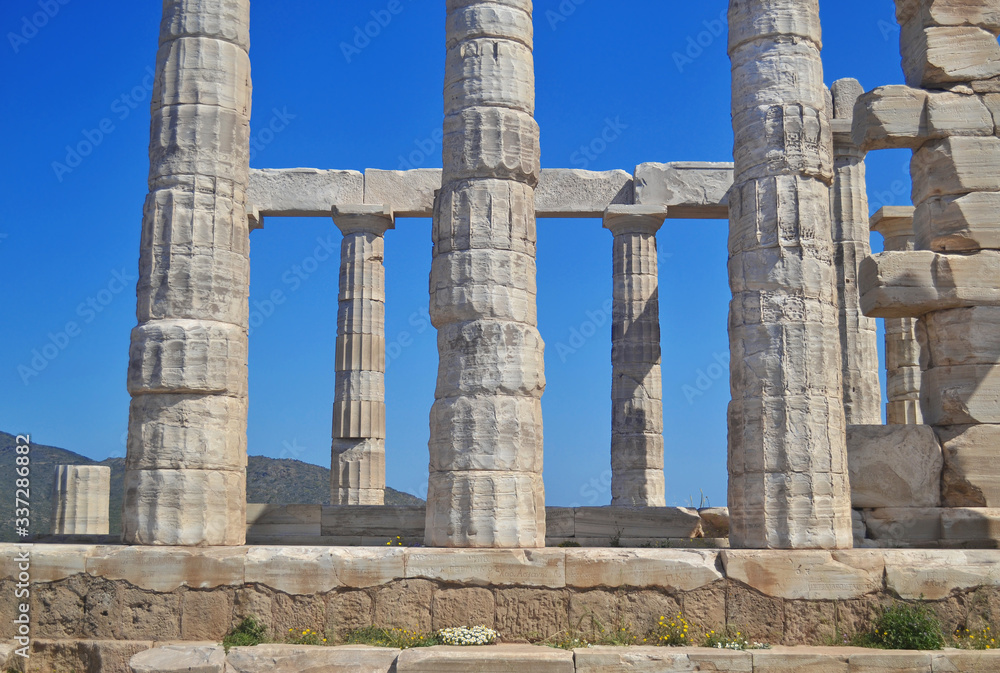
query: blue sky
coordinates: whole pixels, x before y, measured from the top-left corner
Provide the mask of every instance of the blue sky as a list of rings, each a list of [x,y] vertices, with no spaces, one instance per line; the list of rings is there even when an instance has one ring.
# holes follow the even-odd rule
[[[125,388],[129,334],[135,323],[135,288],[142,204],[146,193],[149,100],[160,15],[159,3],[118,0],[7,0],[0,7],[1,128],[7,129],[0,172],[0,261],[8,277],[0,302],[6,326],[0,335],[0,427],[98,459],[123,454],[129,398]],[[440,166],[445,5],[444,0],[254,1],[252,9],[254,167],[384,168]],[[645,161],[731,161],[730,84],[724,25],[727,0],[632,0],[628,4],[598,0],[535,0],[536,117],[542,130],[542,167],[628,170]],[[547,345],[544,409],[547,500],[551,505],[602,505],[610,502],[610,355],[611,237],[598,220],[549,220],[538,224],[539,328]],[[339,239],[328,219],[272,219],[251,237],[251,302],[262,302],[277,289],[287,298],[251,334],[249,452],[329,465],[338,263],[311,259],[318,242]],[[726,222],[669,220],[659,233],[667,504],[726,500],[727,311]],[[389,345],[387,484],[423,496],[426,488],[428,420],[436,372],[435,334],[426,316],[430,245],[430,220],[405,219],[386,238]],[[866,88],[902,81],[892,0],[823,1],[825,81],[852,76]],[[908,152],[879,152],[868,159],[871,206],[909,204]],[[618,136],[598,153],[582,152],[611,125]],[[374,38],[355,40],[367,23],[382,18]],[[278,134],[261,133],[274,119]]]

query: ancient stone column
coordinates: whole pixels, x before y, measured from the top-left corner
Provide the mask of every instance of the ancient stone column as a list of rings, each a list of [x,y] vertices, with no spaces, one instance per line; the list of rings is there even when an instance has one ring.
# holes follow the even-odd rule
[[[732,400],[729,409],[729,506],[731,514],[730,545],[742,548],[851,548],[852,535],[841,368],[837,283],[830,207],[833,161],[831,126],[823,77],[818,0],[731,0],[729,11],[729,52],[732,62],[732,110],[735,139],[735,180],[730,196],[729,276],[733,297],[730,313],[731,373]]]
[[[53,508],[51,526],[51,532],[55,535],[109,535],[109,511],[111,467],[92,465],[56,465],[52,496]]]
[[[331,505],[384,505],[385,473],[385,302],[384,231],[395,227],[392,211],[383,205],[335,206],[332,219],[344,235],[341,252],[335,395],[333,410],[333,432],[331,482]]]
[[[923,405],[921,391],[923,371],[927,365],[926,329],[918,318],[885,318],[885,349],[887,384],[886,422],[891,425],[902,424],[923,424]],[[888,206],[881,209],[871,217],[870,228],[884,236],[884,251],[914,251],[913,206]]]
[[[831,88],[833,105],[834,173],[832,198],[833,235],[840,319],[840,331],[845,418],[848,425],[881,425],[881,398],[876,319],[864,316],[860,309],[860,297],[857,281],[859,263],[871,254],[864,154],[853,141],[852,132],[853,106],[864,92],[859,82],[853,79],[840,79]]]
[[[604,226],[613,233],[612,385],[611,486],[613,506],[665,507],[663,415],[657,257],[655,236],[666,216],[666,208],[642,206],[612,206],[604,213]]]
[[[428,545],[458,547],[544,547],[545,538],[541,396],[544,389],[543,344],[536,326],[535,233],[534,191],[540,173],[539,130],[533,117],[534,101],[531,0],[448,0],[442,187],[435,198],[430,314],[438,333],[439,375],[430,420],[430,468],[425,539]]]
[[[137,326],[132,332],[128,384],[131,395],[123,520],[125,543],[175,545],[241,545],[245,539],[245,516],[249,243],[245,197],[249,168],[250,65],[249,56],[249,0],[165,0],[152,104],[149,186],[144,212],[139,268]]]

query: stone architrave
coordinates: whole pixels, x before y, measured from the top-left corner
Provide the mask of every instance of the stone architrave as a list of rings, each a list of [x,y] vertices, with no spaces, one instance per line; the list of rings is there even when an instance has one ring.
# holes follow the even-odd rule
[[[53,508],[51,531],[53,535],[109,535],[109,512],[111,467],[95,465],[58,465],[55,469],[52,500]]]
[[[891,425],[900,424],[922,424],[924,416],[921,389],[923,372],[927,364],[926,329],[918,318],[885,318],[885,346],[887,390],[886,422]],[[911,206],[888,206],[881,209],[870,218],[870,229],[883,235],[885,251],[914,251],[913,210]]]
[[[835,255],[830,208],[834,168],[831,119],[823,77],[818,0],[731,0],[729,10],[729,52],[732,63],[732,110],[735,145],[734,187],[730,193],[729,277],[733,296],[730,313],[731,372],[732,399],[729,409],[729,471],[730,545],[739,548],[851,548],[852,524],[846,448]]]
[[[435,199],[430,314],[438,333],[439,373],[430,419],[430,463],[425,540],[428,546],[463,547],[544,547],[545,531],[541,397],[544,389],[543,343],[537,328],[535,260],[536,235],[534,193],[540,175],[539,130],[534,118],[534,84],[531,0],[449,0],[447,10],[447,44],[442,186]]]
[[[663,413],[656,235],[667,214],[666,207],[648,206],[613,206],[604,213],[604,226],[613,233],[612,379],[611,486],[613,506],[665,507]]]
[[[129,544],[202,546],[211,545],[241,545],[245,542],[248,296],[249,292],[249,235],[246,199],[249,169],[249,126],[251,91],[249,49],[249,0],[164,0],[152,104],[149,186],[142,227],[137,309],[138,326],[132,332],[128,380],[131,395],[123,512],[123,540]]]
[[[334,207],[333,220],[343,234],[341,258],[333,431],[331,481],[331,505],[384,505],[385,475],[385,297],[384,232],[395,227],[392,211],[381,204]]]
[[[845,419],[848,425],[867,425],[881,423],[881,398],[876,319],[864,316],[860,307],[860,296],[857,283],[859,263],[871,254],[864,154],[852,138],[853,107],[864,91],[856,79],[840,79],[831,86],[833,104],[834,180],[831,196],[839,307]]]

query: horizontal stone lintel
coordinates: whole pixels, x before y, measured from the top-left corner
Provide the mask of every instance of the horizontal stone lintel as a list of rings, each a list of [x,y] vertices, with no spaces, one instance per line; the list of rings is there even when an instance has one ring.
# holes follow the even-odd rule
[[[724,579],[744,584],[766,595],[789,600],[846,600],[889,590],[906,599],[939,600],[953,593],[981,587],[1000,587],[1000,550],[908,550],[864,549],[829,551],[660,549],[655,548],[444,549],[379,546],[357,547],[258,546],[223,548],[197,548],[37,544],[30,548],[31,580],[34,584],[59,581],[79,574],[130,583],[137,588],[164,593],[184,587],[206,589],[257,584],[291,595],[311,595],[341,588],[370,588],[405,579],[422,579],[460,586],[517,586],[556,589],[577,589],[633,587],[685,592],[696,590]],[[18,574],[17,554],[24,546],[1,545],[0,580],[15,580]]]
[[[535,194],[537,218],[600,218],[608,207],[614,205],[663,205],[668,207],[668,219],[728,219],[727,193],[732,183],[733,167],[730,163],[678,162],[665,164],[642,164],[636,168],[634,176],[623,170],[593,171],[574,169],[543,169]],[[291,169],[251,169],[248,193],[248,212],[252,213],[252,228],[262,227],[265,217],[329,217],[333,206],[349,204],[387,205],[398,218],[433,216],[434,192],[441,187],[442,169],[418,169],[399,171],[367,169],[363,172],[293,168]]]

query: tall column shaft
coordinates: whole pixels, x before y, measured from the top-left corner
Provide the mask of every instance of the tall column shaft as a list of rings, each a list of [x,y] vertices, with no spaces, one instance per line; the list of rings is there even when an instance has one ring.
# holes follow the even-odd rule
[[[384,505],[385,473],[385,299],[384,232],[394,226],[392,212],[382,206],[350,206],[333,209],[334,222],[344,234],[341,253],[336,369],[331,476],[331,505]]]
[[[534,190],[539,178],[539,130],[534,118],[531,0],[448,0],[442,187],[435,198],[430,314],[438,333],[439,373],[430,420],[430,466],[425,543],[436,547],[543,547],[545,538],[541,396],[544,389],[543,344],[536,326],[535,235]]]
[[[833,166],[831,126],[820,56],[821,42],[818,0],[731,0],[729,43],[733,81],[732,109],[735,138],[735,179],[730,198],[729,274],[733,298],[730,313],[731,375],[732,400],[729,409],[729,499],[732,547],[750,548],[851,548],[852,537],[841,366],[837,280],[830,208]]]
[[[604,225],[613,235],[612,383],[611,486],[613,506],[665,507],[663,414],[656,233],[664,221],[666,211],[659,208],[620,206],[611,208],[604,214]]]
[[[245,498],[249,244],[245,198],[249,169],[250,66],[249,55],[249,0],[165,0],[152,104],[149,186],[142,227],[137,310],[138,325],[132,332],[128,381],[131,397],[123,514],[123,537],[126,543],[172,545],[239,545],[245,542]]]
[[[845,420],[848,425],[881,425],[881,395],[879,375],[877,320],[864,316],[860,308],[860,295],[857,282],[860,262],[871,255],[864,154],[852,138],[853,106],[864,90],[855,79],[840,79],[832,85],[834,156],[834,178],[832,194],[833,235],[840,319],[840,329]]]
[[[929,352],[927,348],[926,331],[923,322],[916,318],[885,318],[885,346],[887,389],[886,423],[891,425],[900,424],[923,424],[924,420],[922,389],[923,370],[926,369]],[[883,235],[885,251],[911,251],[915,249],[912,215],[913,207],[883,207],[871,219],[870,228]]]

